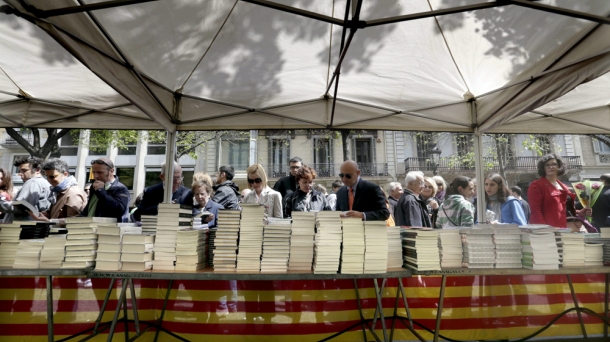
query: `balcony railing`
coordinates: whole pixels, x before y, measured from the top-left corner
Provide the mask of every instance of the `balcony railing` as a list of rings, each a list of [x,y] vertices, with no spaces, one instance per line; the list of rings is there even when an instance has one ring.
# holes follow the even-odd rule
[[[7,134],[6,135],[6,139],[0,143],[3,147],[8,148],[12,147],[19,146],[19,143],[14,139]],[[33,142],[33,136],[31,132],[20,132],[20,135],[30,144],[34,143]]]
[[[513,170],[536,171],[539,157],[513,157],[508,160],[504,166],[504,170]],[[474,171],[475,167],[473,162],[466,162],[450,158],[441,158],[436,171],[441,172],[468,171]],[[429,158],[412,157],[405,159],[405,171],[434,171],[434,166]],[[582,170],[582,165],[580,156],[561,156],[561,158],[566,165],[566,170]],[[486,165],[486,169],[496,171],[500,170],[499,164],[497,159],[492,157],[484,157],[483,159]]]
[[[388,176],[388,163],[358,163],[361,172],[361,176],[369,177],[376,176]],[[338,178],[341,164],[325,163],[320,163],[316,164],[306,164],[315,170],[318,178],[319,177]],[[289,174],[289,166],[287,165],[271,164],[273,165],[266,164],[268,165],[263,165],[267,174],[268,178],[278,178],[283,177]]]

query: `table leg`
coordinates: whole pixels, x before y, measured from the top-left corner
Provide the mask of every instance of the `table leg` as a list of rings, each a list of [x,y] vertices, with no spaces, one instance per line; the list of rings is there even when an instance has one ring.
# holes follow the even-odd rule
[[[173,280],[169,280],[168,286],[164,302],[160,316],[158,320],[157,319],[157,324],[158,326],[155,333],[154,341],[157,342],[160,331],[160,327],[161,327],[164,315],[168,301],[171,289],[173,284]]]
[[[127,302],[126,293],[125,295],[122,302],[123,310],[124,319],[123,317],[124,329],[125,341],[129,341],[129,322],[128,315]],[[124,281],[128,283],[133,280],[129,279],[124,279]]]
[[[52,276],[46,276],[47,299],[47,309],[48,331],[48,342],[54,342],[54,315],[52,287]]]
[[[578,310],[579,306],[577,298],[574,289],[573,284],[571,280],[571,277],[568,273],[566,276],[567,278],[571,293],[575,307],[577,310],[577,314],[581,328],[582,333],[584,338],[588,338],[587,335],[585,327],[582,319],[582,315],[580,311]]]
[[[125,301],[127,284],[127,279],[123,279],[122,283],[122,287],[117,305],[117,309],[116,307],[109,333],[107,338],[107,342],[111,342],[113,337],[114,333],[117,323],[119,314],[124,301]]]
[[[607,320],[608,319],[609,293],[610,274],[606,273],[605,278],[605,288],[604,295],[605,293],[604,310],[604,316]],[[604,337],[607,338],[608,336],[608,323],[607,325],[605,321],[604,324]]]
[[[439,297],[438,304],[438,308],[436,322],[434,337],[433,341],[438,342],[438,340],[440,332],[440,326],[442,315],[443,304],[445,287],[446,285],[446,275],[442,275],[442,282]]]
[[[355,290],[357,303],[360,317],[362,330],[363,336],[363,341],[367,341],[364,319],[359,293],[359,291],[356,279],[353,279],[354,283],[354,288]]]
[[[413,324],[412,319],[409,308],[405,290],[401,278],[398,278],[399,286],[399,290],[402,296],[407,316],[409,323],[409,329],[420,341],[425,342],[427,341],[420,335],[420,334],[416,332],[414,327]]]
[[[136,336],[140,336],[140,328],[139,323],[138,312],[136,296],[133,279],[131,279],[130,282],[130,291],[131,295],[132,307],[134,318],[134,323],[136,331]]]
[[[393,313],[391,328],[389,340],[392,341],[393,341],[393,337],[395,329],[395,324],[396,318],[398,315],[398,309],[400,293],[400,291],[397,287],[396,291],[396,295]]]
[[[115,278],[111,278],[110,284],[105,296],[104,300],[100,309],[100,312],[97,319],[96,320],[95,326],[93,331],[93,335],[97,335],[98,333],[98,329],[102,319],[104,313],[115,282]]]
[[[380,289],[378,285],[377,278],[373,278],[377,302],[377,306],[379,311],[379,315],[382,325],[382,330],[384,338],[384,341],[388,341],[388,337],[385,322],[385,317],[383,311],[382,297],[383,297],[382,291],[386,281],[386,278],[383,278],[381,289]],[[373,323],[373,329],[375,328],[376,320],[377,316],[376,314]]]

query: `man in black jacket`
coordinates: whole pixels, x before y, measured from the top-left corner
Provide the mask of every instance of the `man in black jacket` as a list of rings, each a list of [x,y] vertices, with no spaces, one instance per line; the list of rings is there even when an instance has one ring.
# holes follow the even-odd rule
[[[99,158],[91,162],[92,170],[95,180],[91,186],[90,193],[87,205],[80,215],[87,217],[113,217],[117,219],[117,222],[128,222],[129,216],[129,208],[130,196],[128,188],[119,181],[118,177],[114,177],[114,164],[109,158]]]
[[[389,211],[386,205],[386,199],[381,188],[377,184],[360,179],[360,172],[357,162],[350,160],[344,162],[341,166],[339,175],[344,185],[337,193],[337,211],[342,211],[341,217],[353,217],[371,221],[377,220],[386,221],[390,215]]]
[[[142,200],[137,207],[138,208],[133,214],[135,220],[140,221],[142,215],[158,215],[158,205],[164,201],[164,183],[166,171],[166,166],[164,162],[161,166],[161,173],[159,177],[162,181],[161,183],[148,187],[144,191]],[[181,185],[183,179],[182,168],[177,162],[174,162],[173,168],[172,195],[172,203],[189,205],[193,206],[193,192],[188,188]]]
[[[235,174],[234,168],[231,166],[220,166],[216,179],[216,184],[213,188],[214,192],[213,201],[221,205],[226,209],[240,209],[239,204],[239,196],[240,198],[239,187],[232,180]]]
[[[431,223],[429,213],[425,201],[420,195],[421,191],[424,186],[424,174],[420,171],[412,171],[406,174],[405,181],[406,186],[396,206],[394,214],[395,218],[395,222],[397,226],[431,227]]]
[[[273,190],[278,191],[282,196],[282,200],[286,199],[288,195],[293,192],[297,189],[296,175],[298,170],[303,166],[301,158],[297,157],[292,157],[289,162],[290,171],[290,175],[280,178],[274,185]]]
[[[608,227],[610,224],[610,174],[605,174],[600,177],[600,181],[604,182],[603,187],[598,191],[602,191],[596,201],[592,207],[592,225],[597,228]]]

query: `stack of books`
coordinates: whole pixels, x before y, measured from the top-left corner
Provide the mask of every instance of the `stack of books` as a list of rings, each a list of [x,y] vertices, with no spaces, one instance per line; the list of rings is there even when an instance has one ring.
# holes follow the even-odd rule
[[[401,228],[401,236],[403,247],[403,267],[420,271],[429,270],[440,270],[440,261],[438,243],[439,234],[438,230],[434,230],[430,228],[413,227],[409,228]]]
[[[563,267],[581,267],[585,266],[585,249],[584,234],[580,233],[573,233],[562,233],[561,236],[563,243]]]
[[[288,271],[304,271],[309,272],[312,268],[313,257],[314,253],[315,233],[315,212],[298,212],[296,211],[292,213],[292,222],[290,240],[290,254],[288,266]]]
[[[239,233],[239,242],[236,271],[242,273],[259,272],[261,265],[261,258],[263,242],[263,236],[265,213],[265,207],[255,203],[253,204],[241,204],[242,209]]]
[[[66,227],[68,231],[66,245],[66,255],[61,268],[82,268],[95,266],[96,253],[97,249],[97,226],[107,224],[116,224],[116,218],[96,217],[73,217],[67,218]]]
[[[19,243],[19,238],[22,230],[21,225],[24,224],[31,224],[31,221],[14,221],[11,223],[4,223],[0,224],[0,267],[11,268],[15,261],[15,255],[17,251]]]
[[[392,226],[387,228],[388,258],[387,269],[395,269],[402,268],[403,261],[402,252],[402,243],[400,233],[400,227]]]
[[[213,264],[214,272],[235,272],[236,268],[239,228],[240,230],[240,220],[241,210],[218,210],[217,229],[213,241],[213,246],[211,246],[213,254]]]
[[[269,221],[264,227],[263,250],[261,265],[261,273],[286,273],[288,270],[288,263],[290,255],[290,243],[291,223],[290,219],[274,219]]]
[[[158,204],[158,211],[156,227],[156,232],[154,240],[154,255],[153,268],[157,270],[163,270],[172,271],[175,269],[177,230],[191,227],[192,223],[192,206],[180,204],[164,203]]]
[[[463,250],[462,266],[468,268],[494,268],[495,260],[495,245],[493,239],[493,234],[494,232],[492,228],[463,228],[459,230],[462,240],[462,252]]]
[[[208,234],[207,254],[207,258],[205,267],[213,267],[214,250],[216,231],[217,233],[217,229],[215,226],[214,228],[210,228]]]
[[[126,234],[141,234],[142,230],[140,227],[135,224],[125,223],[119,223],[115,224],[106,224],[97,226],[98,240],[98,245],[96,259],[96,270],[121,270],[122,268],[121,262],[122,244],[122,237]]]
[[[459,227],[452,227],[438,230],[439,236],[439,248],[441,267],[444,268],[457,268],[462,267],[462,260],[463,256],[462,247],[462,242],[460,234]]]
[[[176,244],[176,259],[175,270],[180,271],[194,271],[205,267],[206,242],[208,229],[201,229],[187,228],[178,230]]]
[[[365,254],[364,257],[364,273],[368,274],[379,273],[387,273],[388,255],[387,225],[385,221],[364,221]]]
[[[523,257],[522,262],[523,268],[536,270],[555,269],[559,269],[559,255],[553,227],[550,227],[550,231],[546,228],[542,227],[538,228],[521,227],[521,237]]]
[[[40,269],[59,269],[65,257],[65,248],[66,244],[67,230],[63,229],[51,229],[49,236],[45,238],[40,257]]]
[[[520,230],[518,225],[506,224],[501,225],[497,225],[493,228],[493,241],[495,245],[495,268],[522,268],[522,250]]]
[[[39,222],[29,221],[29,224],[22,224],[21,227],[22,228],[19,237],[20,240],[25,239],[43,239],[49,236],[50,232],[50,228],[53,223],[47,222]]]
[[[602,243],[585,243],[585,266],[604,266],[604,252]]]
[[[157,216],[155,215],[141,215],[141,224],[142,232],[143,234],[152,235],[156,235],[157,225]]]
[[[364,274],[365,246],[364,225],[362,219],[356,218],[342,218],[343,242],[341,250],[341,262],[340,273],[345,274]]]
[[[13,268],[18,269],[35,269],[39,268],[40,256],[41,251],[45,240],[43,239],[23,239],[19,240],[18,248],[15,257]]]
[[[121,250],[121,270],[126,271],[143,271],[152,269],[153,263],[153,252],[155,237],[155,235],[141,234],[126,234],[122,235]]]
[[[610,227],[603,227],[599,229],[600,231],[600,237],[594,238],[585,237],[585,243],[599,243],[603,244],[603,260],[604,266],[610,266]]]
[[[317,231],[315,235],[314,254],[313,269],[315,274],[334,274],[338,272],[340,260],[341,252],[342,235],[340,213],[332,211],[321,211],[316,214],[316,225]]]

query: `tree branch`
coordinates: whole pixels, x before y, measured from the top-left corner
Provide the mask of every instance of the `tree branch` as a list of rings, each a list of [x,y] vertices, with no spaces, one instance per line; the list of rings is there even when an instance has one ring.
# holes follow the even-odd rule
[[[20,145],[32,156],[33,156],[37,155],[37,151],[35,147],[31,144],[17,131],[13,128],[6,128],[6,131],[8,135],[12,138]]]

